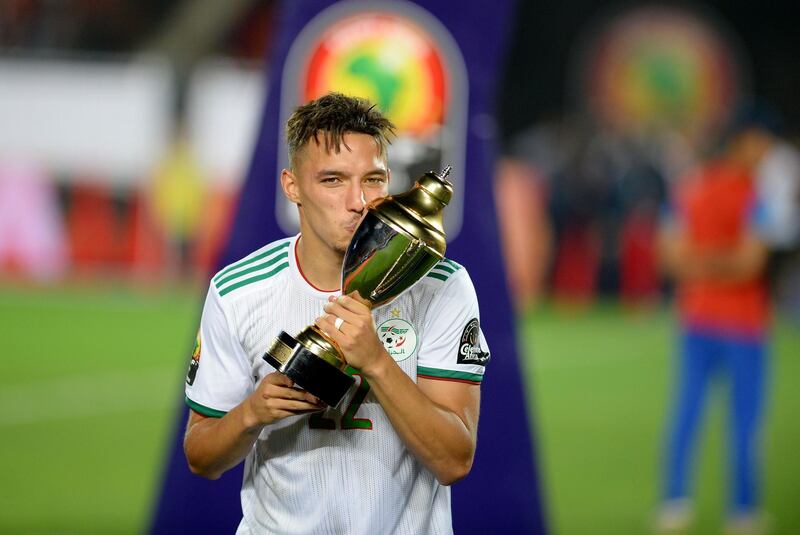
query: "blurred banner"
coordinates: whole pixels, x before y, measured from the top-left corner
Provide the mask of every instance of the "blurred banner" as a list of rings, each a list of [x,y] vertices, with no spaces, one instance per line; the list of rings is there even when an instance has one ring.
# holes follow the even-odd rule
[[[477,455],[470,476],[453,487],[453,521],[455,533],[546,533],[532,437],[517,354],[513,315],[505,285],[492,192],[492,180],[497,137],[493,106],[499,72],[514,6],[512,1],[493,2],[489,11],[481,0],[469,0],[456,5],[446,0],[428,0],[421,5],[405,2],[307,0],[282,3],[274,58],[269,62],[270,84],[261,129],[247,181],[244,186],[229,243],[220,265],[232,262],[268,242],[296,231],[296,224],[276,188],[278,172],[285,165],[284,122],[295,106],[333,89],[370,98],[399,125],[399,137],[389,153],[396,189],[404,189],[419,173],[452,163],[457,198],[447,213],[448,256],[468,267],[480,299],[483,328],[494,354],[483,387]],[[241,517],[239,494],[242,477],[241,466],[212,483],[189,474],[181,446],[187,413],[184,407],[177,416],[174,441],[150,533],[233,533]]]

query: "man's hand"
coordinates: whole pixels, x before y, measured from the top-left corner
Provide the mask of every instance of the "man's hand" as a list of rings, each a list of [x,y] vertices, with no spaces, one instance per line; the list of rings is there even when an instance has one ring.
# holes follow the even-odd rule
[[[328,407],[311,393],[293,388],[294,384],[290,378],[280,372],[274,372],[266,375],[257,388],[245,401],[245,425],[250,429],[262,427],[284,418],[316,411],[323,410]]]
[[[294,389],[292,381],[286,376],[278,372],[273,372],[264,378],[253,393],[222,418],[207,417],[191,410],[184,440],[184,449],[190,469],[195,474],[211,479],[217,479],[225,472],[242,461],[250,451],[264,426],[286,417],[323,410],[327,407],[308,392]]]
[[[385,357],[390,358],[377,335],[370,308],[365,300],[355,291],[346,296],[330,297],[324,308],[326,314],[315,321],[316,325],[340,347],[348,364],[367,374],[370,368],[381,363]]]

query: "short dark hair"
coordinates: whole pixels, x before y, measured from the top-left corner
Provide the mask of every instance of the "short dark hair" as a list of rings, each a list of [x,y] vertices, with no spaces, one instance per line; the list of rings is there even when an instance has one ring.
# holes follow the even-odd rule
[[[389,135],[395,135],[395,125],[388,119],[372,104],[367,99],[332,92],[297,108],[287,121],[286,128],[289,162],[294,167],[296,153],[312,138],[319,144],[318,133],[323,134],[326,152],[332,150],[338,153],[343,142],[343,135],[349,132],[366,134],[372,136],[380,148],[381,154],[385,154],[387,146],[390,142]]]

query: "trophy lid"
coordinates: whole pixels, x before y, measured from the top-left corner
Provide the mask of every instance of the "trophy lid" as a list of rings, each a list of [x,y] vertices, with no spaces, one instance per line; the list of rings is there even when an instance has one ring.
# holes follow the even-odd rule
[[[452,168],[449,164],[439,173],[429,172],[418,179],[417,184],[444,205],[449,204],[453,194],[453,185],[446,179]]]

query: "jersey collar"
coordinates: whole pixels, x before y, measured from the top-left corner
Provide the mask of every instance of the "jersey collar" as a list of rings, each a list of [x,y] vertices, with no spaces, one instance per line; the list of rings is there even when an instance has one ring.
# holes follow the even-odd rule
[[[301,234],[297,234],[292,240],[290,244],[289,263],[292,275],[299,287],[309,294],[313,296],[325,299],[330,296],[341,294],[340,289],[328,290],[318,288],[311,283],[304,275],[298,261],[297,248],[297,244],[301,238]]]

